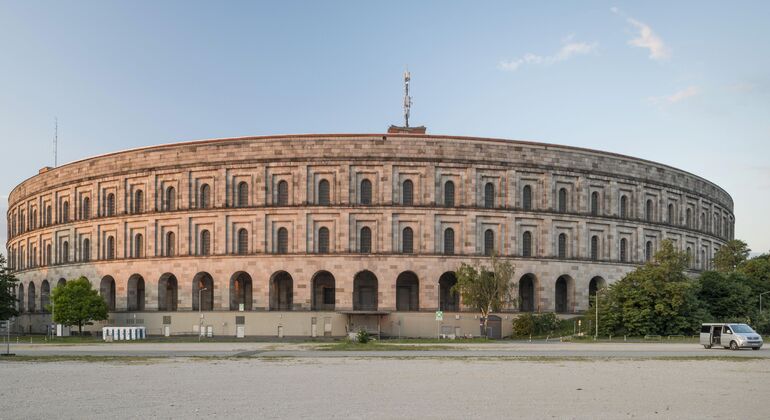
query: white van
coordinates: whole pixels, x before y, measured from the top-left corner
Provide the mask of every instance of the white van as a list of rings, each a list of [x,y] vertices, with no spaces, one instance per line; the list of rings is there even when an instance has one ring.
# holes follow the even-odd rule
[[[707,350],[714,346],[720,346],[734,350],[742,348],[750,348],[753,350],[758,350],[762,347],[763,343],[762,337],[750,327],[746,324],[732,323],[706,323],[702,325],[700,335],[700,342]]]

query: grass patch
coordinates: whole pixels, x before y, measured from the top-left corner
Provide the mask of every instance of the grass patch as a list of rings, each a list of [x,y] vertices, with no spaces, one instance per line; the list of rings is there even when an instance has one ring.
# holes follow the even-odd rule
[[[450,346],[442,345],[428,345],[388,344],[382,342],[372,341],[364,344],[351,341],[341,341],[341,342],[321,346],[318,350],[329,351],[401,351],[410,350],[419,351],[442,350],[452,349]]]

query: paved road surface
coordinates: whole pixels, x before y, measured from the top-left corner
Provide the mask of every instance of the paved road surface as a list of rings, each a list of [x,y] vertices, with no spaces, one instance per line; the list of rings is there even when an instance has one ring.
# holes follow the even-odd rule
[[[19,355],[34,356],[123,356],[146,357],[230,357],[234,356],[320,358],[354,357],[358,358],[381,357],[524,357],[585,358],[658,358],[677,357],[686,358],[709,357],[753,357],[770,358],[770,348],[764,348],[758,351],[747,350],[735,351],[720,349],[707,350],[697,344],[667,343],[608,343],[514,342],[455,344],[448,344],[446,349],[426,350],[364,351],[335,351],[319,350],[324,344],[273,343],[205,343],[112,343],[81,345],[21,344],[12,346],[11,351]]]

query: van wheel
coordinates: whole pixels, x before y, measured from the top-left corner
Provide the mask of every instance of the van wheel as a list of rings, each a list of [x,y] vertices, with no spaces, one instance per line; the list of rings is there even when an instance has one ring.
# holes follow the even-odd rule
[[[709,349],[713,346],[709,345],[704,345],[702,346],[706,349]]]
[[[731,341],[730,344],[730,349],[733,350],[738,350],[738,346],[736,342],[735,341]]]

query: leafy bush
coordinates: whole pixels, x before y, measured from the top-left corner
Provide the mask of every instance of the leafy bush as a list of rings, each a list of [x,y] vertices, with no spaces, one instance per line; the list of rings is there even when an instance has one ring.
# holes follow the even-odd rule
[[[359,330],[356,335],[356,341],[361,344],[365,344],[369,342],[371,338],[370,334],[364,329],[359,329]]]
[[[513,336],[523,336],[549,334],[560,328],[561,323],[554,313],[546,313],[540,314],[524,313],[513,319]]]

